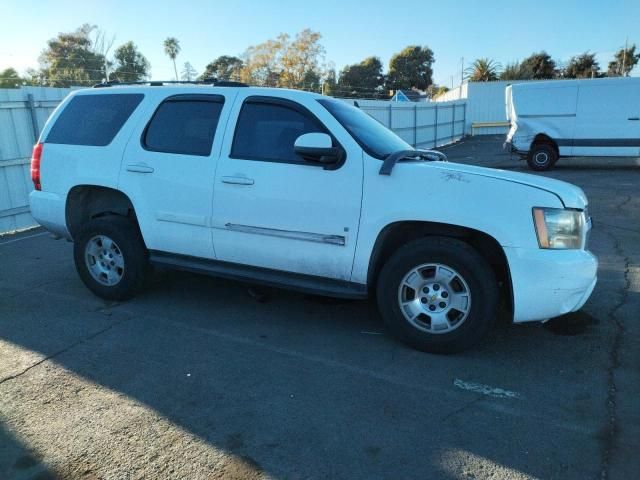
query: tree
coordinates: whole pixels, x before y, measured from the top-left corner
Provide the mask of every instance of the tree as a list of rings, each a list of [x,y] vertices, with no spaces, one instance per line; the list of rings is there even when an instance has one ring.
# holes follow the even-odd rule
[[[114,64],[113,60],[109,60],[108,55],[115,42],[115,35],[108,38],[106,32],[94,25],[89,27],[89,37],[91,41],[91,51],[95,54],[102,56],[104,60],[104,68],[106,80],[110,80],[110,74],[113,68]]]
[[[274,87],[278,85],[281,68],[280,58],[285,47],[289,40],[288,34],[280,34],[277,38],[268,40],[260,44],[248,48],[243,55],[244,67],[241,73],[241,80],[247,83],[258,85]]]
[[[340,74],[338,84],[338,95],[348,97],[368,96],[376,98],[384,96],[384,86],[385,80],[382,63],[378,57],[369,57],[357,64],[349,65],[344,67]]]
[[[25,85],[38,86],[44,86],[46,83],[46,74],[41,70],[33,68],[30,68],[25,71],[26,75],[23,79]]]
[[[431,99],[434,99],[450,90],[449,88],[443,85],[439,86],[435,84],[431,84],[427,89],[427,93]]]
[[[281,72],[279,78],[279,86],[294,88],[302,88],[311,89],[313,85],[318,86],[320,79],[320,61],[324,59],[325,49],[319,42],[321,35],[319,32],[315,32],[309,29],[305,29],[297,34],[292,42],[284,42],[282,45],[282,54],[280,58],[281,66]]]
[[[244,62],[240,58],[233,56],[228,56],[224,55],[217,58],[205,66],[205,70],[200,77],[201,80],[212,78],[224,80],[240,80],[242,70],[244,66]]]
[[[325,95],[331,96],[335,95],[337,87],[337,75],[335,69],[331,68],[326,73],[323,84],[321,93]]]
[[[614,61],[609,62],[607,76],[628,76],[635,66],[640,60],[640,52],[636,54],[636,45],[634,44],[627,48],[621,48],[614,56]]]
[[[114,69],[112,77],[120,81],[140,81],[146,79],[149,74],[150,64],[144,55],[140,53],[135,44],[131,40],[119,47],[115,50],[113,63]]]
[[[178,79],[178,74],[176,64],[176,59],[181,50],[179,42],[175,37],[167,37],[164,42],[164,53],[172,60],[174,68],[175,78],[177,82]]]
[[[513,62],[515,63],[510,63],[506,65],[504,69],[500,74],[500,80],[516,80],[525,79],[521,66],[520,62]]]
[[[555,75],[556,65],[555,61],[544,51],[532,54],[523,60],[520,64],[520,78],[525,79],[552,79]]]
[[[242,80],[248,83],[260,85],[296,88],[309,88],[312,84],[318,86],[323,73],[323,69],[320,64],[324,57],[324,48],[319,42],[321,35],[317,32],[307,29],[298,33],[292,41],[288,34],[281,33],[278,37],[248,48],[243,55],[243,66],[241,74]]]
[[[390,61],[387,79],[387,87],[394,90],[416,88],[422,90],[426,90],[429,85],[432,84],[432,65],[434,61],[433,51],[424,45],[424,47],[412,45],[393,55]]]
[[[484,82],[497,80],[499,73],[501,67],[499,63],[492,59],[486,58],[479,58],[474,61],[471,66],[466,70],[468,81]]]
[[[197,72],[194,67],[189,63],[191,62],[185,62],[183,67],[181,79],[185,81],[190,81],[195,80],[197,76]]]
[[[2,71],[0,71],[0,88],[19,88],[23,81],[20,77],[17,71],[13,68],[9,67]]]
[[[599,65],[595,58],[595,53],[589,53],[588,51],[580,55],[572,57],[564,70],[564,78],[590,78],[594,76],[598,76]]]
[[[73,33],[62,33],[47,42],[47,47],[40,56],[41,69],[47,85],[51,86],[64,87],[94,83],[98,83],[106,76],[105,67],[105,60],[102,55],[93,51],[90,34],[97,27],[85,24]]]

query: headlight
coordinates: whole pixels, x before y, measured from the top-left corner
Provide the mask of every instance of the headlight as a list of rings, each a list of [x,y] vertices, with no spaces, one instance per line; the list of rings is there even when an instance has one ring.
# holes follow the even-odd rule
[[[533,215],[538,241],[540,248],[551,249],[579,249],[583,247],[585,232],[585,216],[583,211],[551,208],[533,208]]]

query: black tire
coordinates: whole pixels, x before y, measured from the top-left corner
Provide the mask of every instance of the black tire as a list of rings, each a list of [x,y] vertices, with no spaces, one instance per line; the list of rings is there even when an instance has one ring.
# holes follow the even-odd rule
[[[74,260],[77,271],[84,284],[97,296],[107,300],[125,300],[134,296],[143,286],[148,270],[148,254],[138,228],[136,224],[128,218],[115,215],[111,215],[94,219],[84,225],[74,239]],[[118,274],[121,278],[114,285],[106,285],[94,278],[85,259],[87,244],[97,236],[105,236],[114,241],[124,263]]]
[[[423,351],[442,354],[459,352],[470,347],[481,339],[490,329],[498,315],[499,295],[498,284],[492,269],[485,259],[473,248],[460,240],[444,237],[429,237],[408,243],[395,252],[384,265],[380,273],[377,284],[377,297],[379,309],[386,325],[393,335],[413,348]],[[439,264],[457,271],[467,284],[471,299],[466,318],[450,331],[443,333],[432,333],[420,328],[409,321],[402,312],[399,298],[401,285],[405,276],[415,268],[425,264]]]
[[[555,148],[549,144],[534,144],[527,156],[527,162],[530,168],[535,171],[546,171],[553,168],[558,159],[558,154]]]

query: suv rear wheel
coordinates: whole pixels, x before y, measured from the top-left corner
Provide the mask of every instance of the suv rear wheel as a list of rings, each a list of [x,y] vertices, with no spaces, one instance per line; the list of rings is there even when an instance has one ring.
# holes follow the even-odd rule
[[[148,266],[148,254],[136,225],[128,218],[113,215],[93,219],[84,225],[74,240],[74,259],[77,271],[85,285],[96,295],[107,300],[124,300],[132,297],[143,286]]]
[[[385,264],[380,274],[377,287],[378,305],[386,325],[396,337],[416,349],[434,353],[452,353],[466,349],[481,339],[488,331],[496,318],[499,298],[497,281],[489,264],[469,245],[459,240],[442,237],[432,237],[411,242],[400,248]]]

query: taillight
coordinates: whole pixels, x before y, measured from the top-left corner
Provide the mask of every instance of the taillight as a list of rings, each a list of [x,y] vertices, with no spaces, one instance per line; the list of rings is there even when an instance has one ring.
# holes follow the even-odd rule
[[[41,190],[40,170],[43,145],[42,143],[37,143],[33,148],[30,172],[31,170],[31,178],[34,185],[35,190]]]

